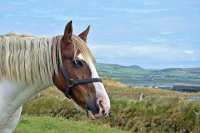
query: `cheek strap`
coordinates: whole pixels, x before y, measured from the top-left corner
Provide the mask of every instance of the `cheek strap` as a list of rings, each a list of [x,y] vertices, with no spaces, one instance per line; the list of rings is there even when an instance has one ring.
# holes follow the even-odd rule
[[[83,79],[74,79],[70,78],[68,73],[67,72],[64,68],[63,65],[60,64],[60,68],[64,78],[65,82],[69,83],[64,85],[66,86],[64,87],[65,91],[64,92],[65,96],[69,98],[69,99],[71,98],[70,93],[71,95],[71,88],[72,90],[75,86],[87,84],[97,82],[101,82],[102,84],[102,80],[101,78],[97,78]]]
[[[58,46],[56,47],[57,49],[56,55],[57,59],[58,67],[61,71],[63,75],[65,82],[64,88],[64,92],[65,96],[69,98],[70,100],[71,98],[71,91],[75,86],[87,84],[97,82],[102,82],[102,79],[101,78],[97,78],[83,79],[76,79],[70,78],[70,77],[66,69],[64,68],[63,63],[60,62],[59,57],[60,57],[62,56],[59,56],[58,47]]]

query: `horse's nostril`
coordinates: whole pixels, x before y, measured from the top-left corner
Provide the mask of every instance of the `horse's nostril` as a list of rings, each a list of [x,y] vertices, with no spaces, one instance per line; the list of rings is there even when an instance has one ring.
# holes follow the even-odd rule
[[[104,109],[100,112],[104,115],[106,114]]]
[[[95,114],[99,113],[100,109],[98,105],[96,104],[87,104],[86,109],[87,110],[91,111],[94,115]]]
[[[100,113],[105,116],[106,114],[106,112],[103,104],[103,100],[101,98],[98,102],[98,104],[100,108]]]
[[[103,108],[103,101],[101,100],[99,100],[99,104],[100,108],[104,109]]]
[[[108,115],[110,118],[112,116],[111,112],[109,112]]]

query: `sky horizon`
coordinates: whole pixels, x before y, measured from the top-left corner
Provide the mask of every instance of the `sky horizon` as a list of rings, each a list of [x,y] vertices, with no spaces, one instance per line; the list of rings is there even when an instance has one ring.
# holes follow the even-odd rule
[[[200,14],[200,1],[196,0],[176,0],[178,1],[171,0],[167,1],[161,0],[129,0],[125,1],[119,0],[114,1],[110,0],[104,0],[100,1],[94,0],[88,0],[87,3],[80,0],[75,0],[71,1],[65,0],[61,0],[58,2],[54,2],[50,0],[28,0],[24,1],[20,0],[2,0],[0,3],[0,34],[4,34],[9,32],[13,32],[37,35],[44,35],[51,36],[61,34],[63,33],[64,27],[68,21],[72,20],[73,24],[74,34],[78,34],[85,29],[87,25],[91,25],[91,30],[88,37],[89,46],[94,54],[98,63],[104,63],[117,64],[126,66],[133,65],[138,65],[145,68],[159,69],[173,67],[182,67],[186,68],[190,67],[200,67]]]

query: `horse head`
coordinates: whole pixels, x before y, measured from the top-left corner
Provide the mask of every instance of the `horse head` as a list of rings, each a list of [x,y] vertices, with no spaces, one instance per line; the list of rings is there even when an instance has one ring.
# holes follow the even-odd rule
[[[92,56],[87,45],[87,36],[89,32],[90,26],[88,26],[86,30],[81,33],[77,36],[73,34],[72,20],[65,26],[64,34],[60,40],[59,45],[60,43],[60,57],[62,61],[58,68],[58,73],[53,75],[53,80],[58,89],[62,91],[67,97],[71,99],[81,107],[87,111],[89,117],[93,119],[104,116],[108,116],[110,108],[110,101],[108,95],[100,78],[95,67],[94,61]]]

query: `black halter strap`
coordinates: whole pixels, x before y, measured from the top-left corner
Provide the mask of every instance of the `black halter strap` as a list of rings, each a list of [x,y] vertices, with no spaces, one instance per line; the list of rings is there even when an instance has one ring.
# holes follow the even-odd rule
[[[60,68],[63,74],[63,75],[65,82],[69,83],[67,84],[65,84],[65,89],[64,93],[67,98],[71,98],[70,94],[71,92],[71,88],[72,90],[75,86],[80,85],[92,83],[97,82],[102,82],[101,78],[98,78],[84,79],[79,80],[81,79],[74,79],[70,78],[68,73],[67,72],[64,68],[62,64],[60,67]]]
[[[61,71],[63,75],[65,81],[64,92],[65,96],[69,98],[69,99],[71,98],[70,93],[71,93],[71,89],[78,85],[88,84],[91,83],[98,82],[102,82],[102,79],[101,78],[97,78],[83,79],[79,80],[81,79],[76,79],[70,78],[70,77],[66,69],[64,68],[63,63],[60,62],[59,57],[59,49],[57,44],[55,54],[56,54],[56,58],[58,65],[58,67]],[[68,84],[65,83],[67,82]]]
[[[72,88],[78,85],[80,85],[92,83],[97,82],[102,82],[102,79],[101,78],[97,78],[83,79],[82,80],[78,79],[74,79],[70,78],[70,77],[67,72],[64,68],[64,66],[60,63],[59,63],[60,65],[59,66],[61,70],[64,77],[65,82],[68,82],[68,84],[65,84],[65,89],[64,93],[66,97],[71,98],[70,93]]]
[[[98,82],[102,82],[102,79],[101,78],[97,78],[83,79],[79,80],[81,79],[76,79],[70,78],[70,77],[67,71],[64,67],[63,65],[59,60],[58,50],[58,46],[57,45],[56,55],[57,59],[58,67],[61,71],[63,75],[65,82],[69,83],[67,84],[65,83],[64,89],[65,89],[64,93],[67,98],[68,96],[69,100],[71,97],[70,95],[71,89],[78,85],[88,84],[91,83]]]

